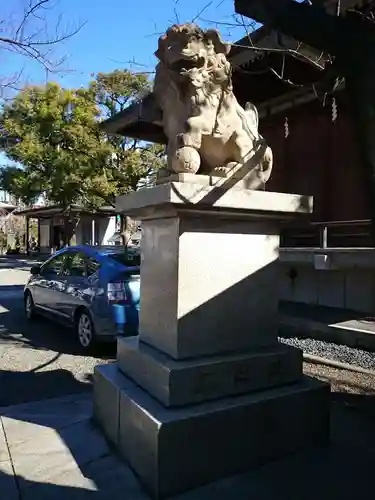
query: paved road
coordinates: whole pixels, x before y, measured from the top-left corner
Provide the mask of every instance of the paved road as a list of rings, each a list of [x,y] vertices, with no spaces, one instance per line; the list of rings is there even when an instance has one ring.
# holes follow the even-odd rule
[[[90,390],[93,370],[96,364],[110,362],[115,356],[115,348],[106,346],[100,349],[97,357],[83,356],[80,352],[73,335],[70,331],[43,319],[38,319],[30,324],[26,320],[23,313],[23,304],[22,299],[23,287],[28,275],[29,263],[8,263],[0,262],[0,407],[8,405],[60,396]],[[11,265],[13,269],[7,269]]]

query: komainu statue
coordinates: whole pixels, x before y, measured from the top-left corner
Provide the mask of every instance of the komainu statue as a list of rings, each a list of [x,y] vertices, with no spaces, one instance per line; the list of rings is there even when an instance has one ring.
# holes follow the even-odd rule
[[[203,30],[195,24],[186,24],[171,26],[164,35],[160,37],[157,50],[155,54],[159,60],[156,70],[154,93],[163,114],[163,127],[168,140],[168,174],[177,173],[196,173],[238,178],[246,181],[246,188],[255,189],[264,186],[270,176],[273,162],[272,151],[258,131],[258,113],[255,106],[248,103],[244,109],[240,106],[233,92],[231,76],[231,65],[227,58],[231,46],[223,42],[217,30]]]

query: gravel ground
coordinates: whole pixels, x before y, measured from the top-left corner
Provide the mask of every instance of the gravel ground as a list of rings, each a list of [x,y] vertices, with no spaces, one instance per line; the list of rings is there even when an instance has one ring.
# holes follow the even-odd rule
[[[1,270],[0,275],[0,406],[4,406],[66,395],[68,394],[91,390],[92,375],[96,364],[112,362],[115,357],[115,346],[101,346],[97,356],[88,356],[82,355],[71,331],[42,318],[30,323],[26,320],[23,311],[23,285],[28,277],[27,267],[24,271],[17,263],[17,268],[10,270]]]
[[[304,339],[293,337],[295,338],[279,338],[280,341],[289,345],[301,348],[304,352],[304,353],[338,361],[367,369],[375,370],[375,352],[371,352],[356,348],[313,339],[311,338]]]
[[[355,411],[357,415],[361,415],[366,417],[366,421],[353,422],[345,428],[344,434],[346,439],[357,445],[360,440],[365,447],[373,446],[373,425],[375,417],[375,376],[335,368],[328,366],[311,363],[304,363],[303,369],[305,374],[329,383],[331,387],[331,400],[332,404],[331,409],[332,414],[337,416],[337,410],[341,408],[346,410]],[[335,438],[336,425],[335,418],[333,418],[334,425],[331,428],[331,432]],[[345,413],[344,420],[353,415]],[[363,436],[358,439],[357,433]]]
[[[346,393],[366,395],[371,395],[375,394],[375,376],[335,368],[329,366],[305,362],[303,367],[304,373],[308,375],[330,383],[332,392],[339,393]]]

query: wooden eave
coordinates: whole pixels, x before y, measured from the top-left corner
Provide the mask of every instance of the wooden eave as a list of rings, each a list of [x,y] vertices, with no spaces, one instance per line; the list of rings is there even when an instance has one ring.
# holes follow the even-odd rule
[[[111,118],[102,122],[100,126],[102,130],[109,134],[121,135],[150,142],[163,143],[168,142],[162,128],[162,113],[155,100],[154,95],[151,93],[141,100],[133,103],[127,108],[121,112],[116,114]]]
[[[264,26],[235,43],[232,49],[229,57],[233,68],[235,69],[240,66],[249,65],[258,60],[265,58],[273,51],[276,53],[282,53],[299,60],[304,63],[324,69],[327,59],[321,52],[293,38]]]
[[[66,208],[60,205],[50,205],[48,206],[36,207],[20,210],[14,213],[16,215],[34,218],[52,218],[58,216],[64,216],[67,212]],[[99,208],[95,211],[91,211],[79,205],[71,205],[69,209],[69,213],[73,215],[94,215],[100,217],[108,216],[112,216],[116,214],[115,208],[108,206],[109,207],[104,206]]]

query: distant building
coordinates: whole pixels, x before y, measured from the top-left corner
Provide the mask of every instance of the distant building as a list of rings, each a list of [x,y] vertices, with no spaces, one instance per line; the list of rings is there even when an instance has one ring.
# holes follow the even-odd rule
[[[116,231],[116,210],[112,207],[101,207],[95,213],[90,211],[79,205],[72,205],[70,208],[69,220],[65,220],[65,213],[64,208],[58,205],[48,205],[44,206],[35,206],[35,207],[17,211],[17,215],[22,216],[26,218],[26,251],[29,251],[30,244],[29,240],[30,232],[30,228],[29,224],[31,219],[37,220],[37,245],[40,253],[47,254],[52,253],[63,246],[67,236],[65,231],[69,229],[71,245],[87,244],[94,245],[107,245],[112,243],[111,239]]]
[[[9,212],[14,210],[17,206],[16,200],[8,193],[6,191],[0,190],[0,212],[2,212],[9,213]]]

